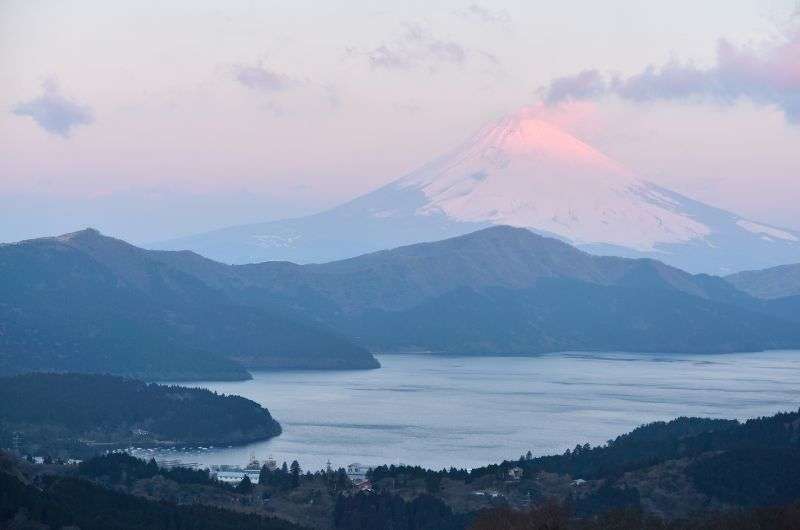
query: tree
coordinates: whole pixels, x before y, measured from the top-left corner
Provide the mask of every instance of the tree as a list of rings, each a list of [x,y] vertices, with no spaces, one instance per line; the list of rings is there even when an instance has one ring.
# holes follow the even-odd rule
[[[269,483],[270,471],[270,470],[265,463],[261,468],[259,474],[259,484],[265,485]]]
[[[347,489],[351,486],[351,482],[344,468],[339,468],[336,472],[336,476],[335,487],[337,491],[343,491]]]
[[[299,464],[297,460],[293,460],[290,467],[291,480],[291,484],[292,488],[296,488],[299,486],[301,469]]]
[[[247,494],[251,493],[254,487],[249,477],[250,476],[245,475],[241,482],[238,484],[236,489],[238,493]]]
[[[430,494],[434,494],[440,491],[441,487],[441,475],[437,474],[431,474],[425,477],[426,491]]]
[[[568,530],[568,515],[563,506],[551,501],[539,507],[533,508],[528,511],[516,511],[508,507],[503,507],[481,512],[470,530]]]

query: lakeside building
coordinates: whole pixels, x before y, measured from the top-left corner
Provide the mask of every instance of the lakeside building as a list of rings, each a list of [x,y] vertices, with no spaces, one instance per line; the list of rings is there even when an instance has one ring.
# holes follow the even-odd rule
[[[260,473],[252,470],[236,469],[238,470],[214,471],[212,469],[211,476],[224,483],[233,484],[238,484],[247,476],[252,484],[258,484]]]
[[[357,484],[365,480],[368,472],[373,470],[374,466],[365,465],[358,463],[352,463],[347,465],[346,472],[351,481],[355,484]]]
[[[211,466],[210,471],[211,476],[222,482],[230,484],[238,484],[247,476],[252,484],[259,484],[260,472],[263,464],[252,453],[249,462],[245,467],[224,464]],[[263,462],[264,466],[271,471],[275,471],[278,467],[276,462],[271,456]]]
[[[508,476],[511,481],[517,482],[521,480],[524,472],[522,468],[518,467],[513,467],[508,470]]]

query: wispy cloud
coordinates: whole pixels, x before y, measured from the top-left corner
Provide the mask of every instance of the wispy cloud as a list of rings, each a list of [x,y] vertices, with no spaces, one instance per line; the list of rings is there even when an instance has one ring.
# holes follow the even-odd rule
[[[415,114],[420,112],[424,109],[420,104],[412,101],[407,101],[403,102],[396,102],[391,105],[396,111],[401,112],[405,114]]]
[[[225,66],[227,73],[237,82],[244,87],[266,97],[260,100],[260,108],[267,110],[276,116],[282,117],[290,115],[294,112],[292,108],[314,101],[321,101],[330,109],[336,109],[342,106],[343,99],[337,86],[329,82],[323,82],[313,79],[293,76],[266,65],[261,60],[254,64],[241,63]]]
[[[390,42],[383,43],[365,53],[369,65],[374,69],[409,69],[423,67],[433,70],[445,65],[461,66],[473,57],[482,57],[480,53],[475,53],[456,41],[438,37],[427,27],[414,23],[406,23],[402,32],[399,37]]]
[[[463,18],[475,20],[487,24],[494,24],[504,26],[510,25],[511,21],[511,17],[507,11],[502,9],[492,9],[476,3],[473,3],[465,7],[454,11],[455,14]]]
[[[800,30],[795,30],[778,41],[765,46],[737,46],[726,40],[719,40],[715,64],[708,68],[701,68],[687,62],[672,61],[660,67],[649,66],[639,73],[625,78],[619,76],[605,75],[595,70],[586,70],[575,75],[554,79],[544,90],[544,100],[550,104],[571,100],[587,99],[610,94],[635,102],[704,99],[726,104],[731,104],[744,97],[759,104],[777,106],[790,123],[800,123]]]
[[[54,80],[49,80],[42,83],[43,94],[26,102],[19,103],[12,108],[12,113],[21,116],[28,116],[47,132],[66,138],[69,136],[73,127],[92,123],[94,118],[90,107],[78,103],[64,96]]]
[[[233,69],[233,73],[236,80],[247,88],[263,92],[278,92],[286,90],[292,87],[295,83],[290,77],[260,64],[254,66],[242,65],[236,65]]]

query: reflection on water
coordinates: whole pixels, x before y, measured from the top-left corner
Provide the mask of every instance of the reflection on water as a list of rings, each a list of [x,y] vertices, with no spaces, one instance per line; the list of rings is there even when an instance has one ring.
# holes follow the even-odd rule
[[[800,351],[786,351],[708,356],[562,353],[531,357],[473,357],[410,355],[380,355],[380,370],[328,372],[306,371],[255,373],[253,381],[195,384],[223,393],[242,395],[265,405],[283,426],[284,434],[272,440],[241,447],[157,452],[155,457],[209,465],[221,463],[245,464],[253,451],[261,459],[271,455],[278,461],[298,459],[304,469],[321,469],[329,459],[337,467],[356,461],[367,464],[394,463],[419,464],[430,468],[479,466],[518,456],[530,449],[535,455],[560,452],[579,443],[599,444],[643,423],[686,415],[731,418],[748,418],[797,408],[800,403]]]

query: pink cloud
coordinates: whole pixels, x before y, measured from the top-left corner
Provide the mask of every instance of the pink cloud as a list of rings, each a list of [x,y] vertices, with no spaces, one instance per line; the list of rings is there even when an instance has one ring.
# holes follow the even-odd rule
[[[761,47],[737,46],[726,40],[719,40],[716,64],[708,68],[700,68],[692,64],[673,61],[660,67],[650,65],[641,72],[625,78],[605,75],[596,70],[585,70],[577,74],[554,79],[544,90],[544,101],[551,105],[565,101],[590,99],[610,94],[636,102],[663,100],[709,99],[729,105],[743,97],[759,104],[776,106],[782,111],[789,122],[800,123],[800,29],[789,33],[780,40]]]

